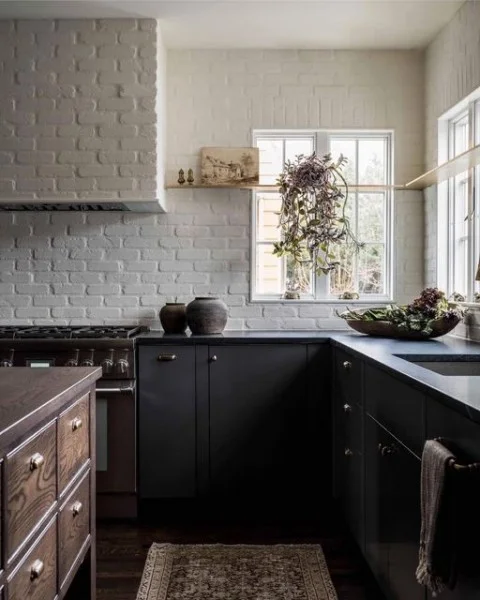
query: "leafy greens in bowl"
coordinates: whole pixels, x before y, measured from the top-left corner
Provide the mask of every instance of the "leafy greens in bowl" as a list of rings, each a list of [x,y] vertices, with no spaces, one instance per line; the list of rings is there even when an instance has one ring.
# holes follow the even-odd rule
[[[427,288],[411,304],[401,305],[391,304],[384,307],[376,307],[359,310],[348,310],[338,315],[347,321],[350,327],[362,333],[375,336],[396,337],[415,339],[427,339],[441,336],[453,330],[463,317],[466,312],[460,306],[447,300],[444,293],[436,288]]]

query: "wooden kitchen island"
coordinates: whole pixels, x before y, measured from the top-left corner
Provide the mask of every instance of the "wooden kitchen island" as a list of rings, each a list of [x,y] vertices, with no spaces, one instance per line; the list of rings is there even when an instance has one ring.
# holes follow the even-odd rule
[[[0,530],[0,600],[50,600],[74,597],[93,600],[95,596],[96,559],[95,544],[95,382],[101,375],[101,368],[39,368],[15,367],[0,369],[0,493],[1,507]]]

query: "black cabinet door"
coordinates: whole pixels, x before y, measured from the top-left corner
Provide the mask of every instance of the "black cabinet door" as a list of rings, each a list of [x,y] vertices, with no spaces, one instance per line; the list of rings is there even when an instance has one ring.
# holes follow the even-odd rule
[[[416,582],[415,573],[418,562],[418,550],[420,527],[420,460],[371,418],[366,416],[366,523],[366,556],[371,568],[389,600],[424,600],[425,594],[424,588]]]
[[[191,346],[140,346],[138,359],[139,461],[139,489],[141,499],[190,498],[196,496],[196,414],[195,391],[195,347]]]
[[[309,500],[306,492],[312,479],[321,480],[322,456],[312,456],[311,415],[307,376],[307,346],[298,344],[272,345],[210,346],[210,436],[210,492],[216,496],[228,496],[231,501],[249,502],[268,499],[272,501],[272,509],[281,504],[285,506],[288,501],[301,503]],[[324,374],[317,372],[318,387],[317,402],[328,401],[328,393],[322,399],[322,385],[328,385],[329,366],[327,362]],[[323,467],[328,470],[330,466],[329,459]]]
[[[364,552],[364,458],[363,435],[362,382],[363,365],[359,359],[355,358],[344,352],[336,349],[334,359],[333,407],[334,415],[334,467],[335,495],[340,501],[346,522],[360,549]]]
[[[480,536],[480,517],[478,507],[480,503],[480,485],[478,472],[471,475],[459,476],[459,483],[464,491],[461,495],[461,509],[452,516],[456,521],[456,529],[463,539],[459,546],[459,553],[458,562],[459,572],[456,586],[453,591],[443,591],[440,597],[445,600],[478,600],[480,596],[480,571],[478,567],[478,551],[476,550]],[[480,425],[444,406],[434,399],[427,398],[426,418],[427,422],[427,439],[433,439],[439,437],[446,439],[457,454],[459,462],[480,462]]]

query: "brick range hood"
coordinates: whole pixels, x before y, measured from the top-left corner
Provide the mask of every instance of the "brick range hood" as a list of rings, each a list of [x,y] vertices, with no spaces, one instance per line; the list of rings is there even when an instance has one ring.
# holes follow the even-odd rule
[[[0,34],[5,43],[0,50],[0,60],[3,66],[0,76],[3,98],[0,104],[0,211],[114,211],[165,212],[164,172],[165,96],[165,56],[157,20],[148,19],[94,19],[62,20],[0,20]]]

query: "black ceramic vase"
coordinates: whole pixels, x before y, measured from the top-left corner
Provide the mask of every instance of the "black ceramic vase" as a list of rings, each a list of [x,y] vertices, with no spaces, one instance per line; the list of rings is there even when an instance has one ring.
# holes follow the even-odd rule
[[[186,305],[183,303],[167,303],[160,309],[160,321],[165,333],[170,334],[180,334],[185,332],[187,327],[186,310]]]
[[[197,297],[187,305],[187,319],[188,325],[193,334],[201,334],[205,335],[222,333],[226,325],[228,317],[228,310],[226,305],[221,299],[214,297]]]

